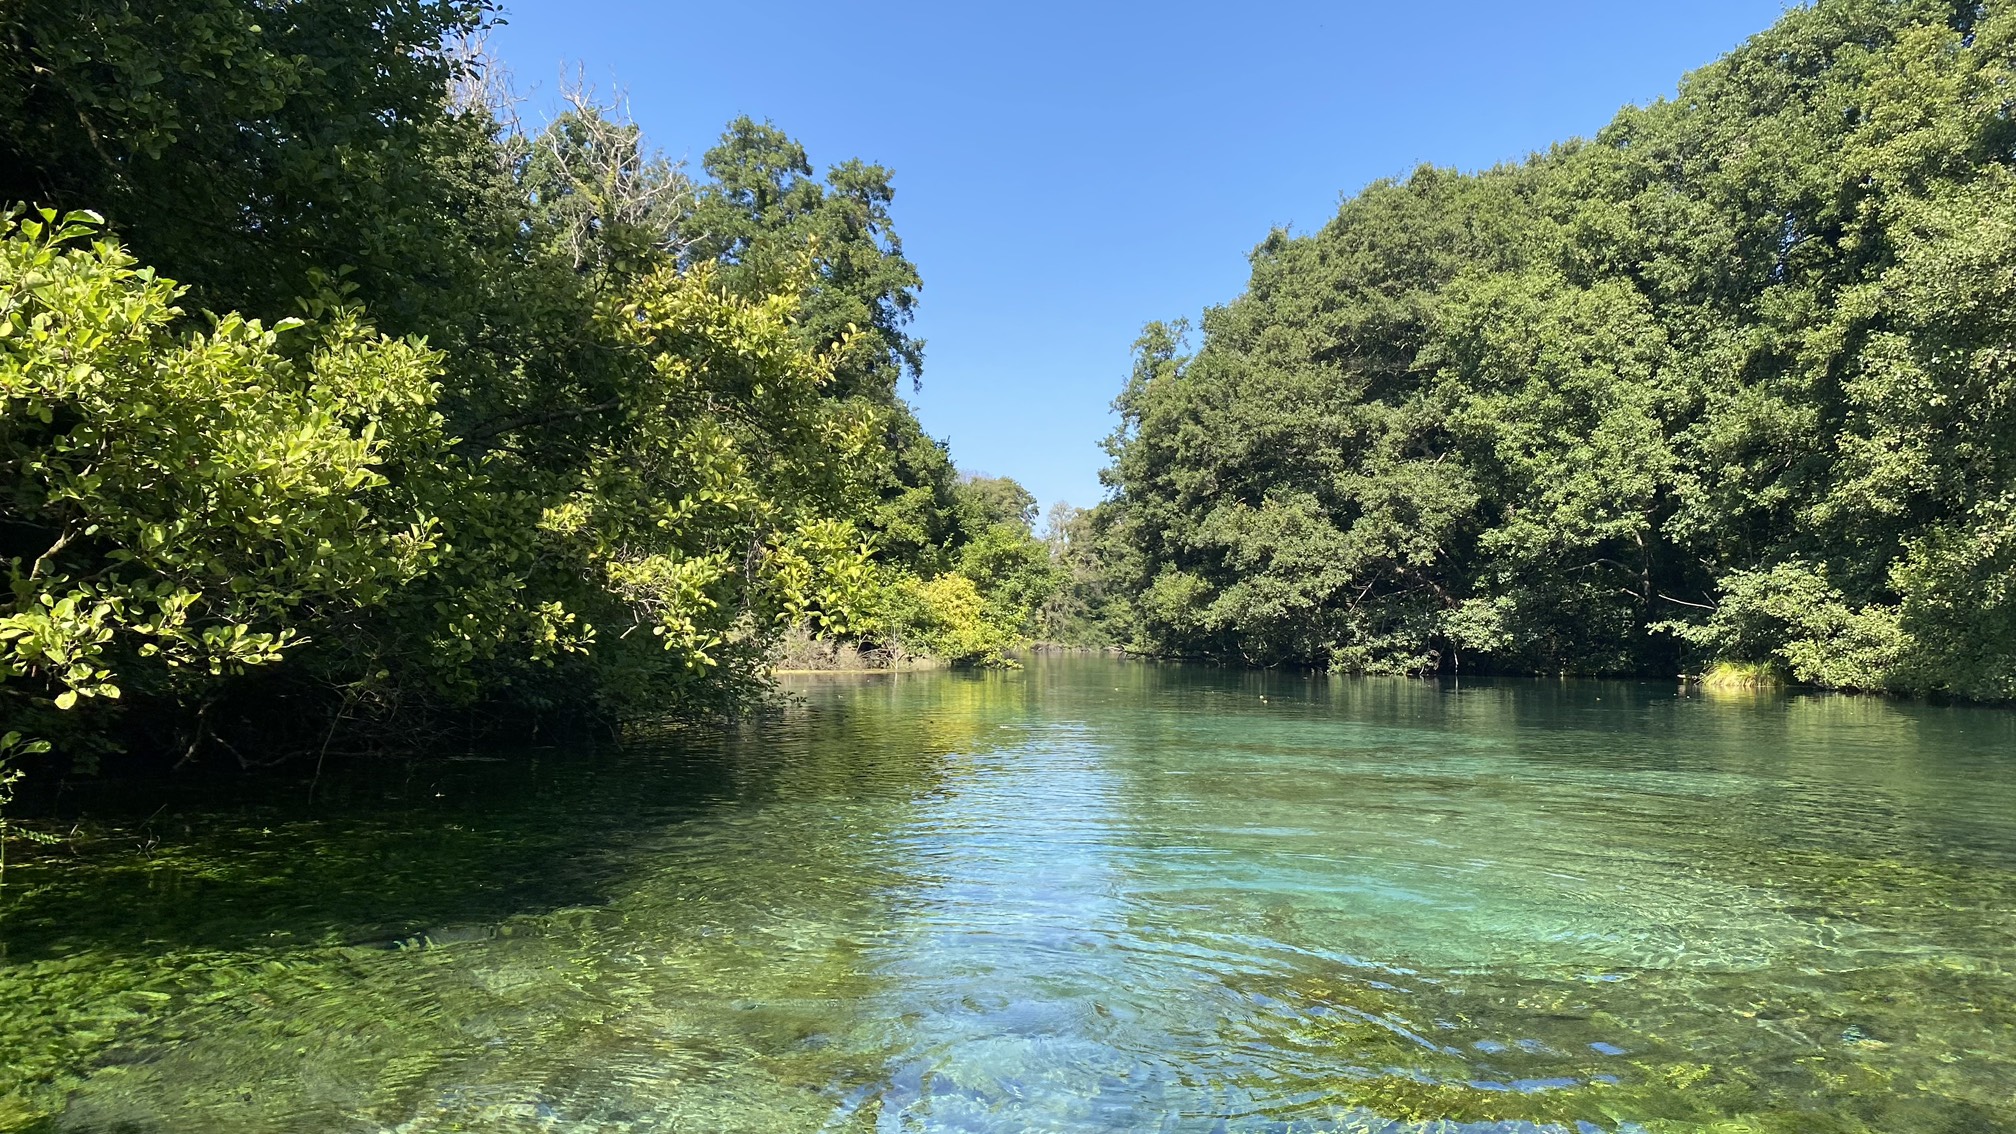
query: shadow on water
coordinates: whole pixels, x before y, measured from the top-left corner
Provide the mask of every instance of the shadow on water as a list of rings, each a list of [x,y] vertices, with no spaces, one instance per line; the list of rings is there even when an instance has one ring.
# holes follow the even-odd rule
[[[493,749],[478,754],[332,763],[316,781],[297,775],[200,776],[71,783],[53,800],[22,816],[59,831],[75,822],[75,836],[53,851],[18,846],[0,895],[0,961],[25,962],[90,949],[162,950],[347,944],[399,947],[439,926],[466,931],[516,915],[600,903],[627,872],[638,842],[669,828],[763,807],[781,792],[912,795],[932,790],[939,759],[986,730],[984,719],[962,716],[971,706],[894,729],[885,715],[859,713],[859,707],[887,697],[890,689],[856,679],[844,699],[729,726],[641,730],[625,746],[595,750]],[[984,689],[984,677],[951,689]]]
[[[251,782],[175,781],[84,785],[61,801],[89,818],[69,846],[12,867],[0,905],[0,950],[15,963],[66,954],[78,948],[228,950],[286,944],[333,944],[395,939],[436,924],[496,920],[512,913],[594,902],[602,886],[606,852],[643,830],[704,808],[725,793],[729,777],[719,762],[660,763],[629,753],[612,765],[570,754],[536,751],[503,753],[458,763],[440,760],[333,767],[307,802],[308,779],[262,777]]]
[[[820,704],[727,730],[688,729],[641,737],[618,752],[497,751],[470,758],[350,765],[326,771],[310,803],[305,780],[98,784],[62,800],[88,818],[89,837],[11,868],[0,902],[0,1129],[169,1130],[225,1119],[242,1129],[326,1129],[372,1111],[506,1116],[553,1101],[472,1064],[511,1054],[508,1041],[532,1033],[559,1050],[653,1052],[652,1074],[692,1071],[752,1041],[793,1046],[806,1026],[775,1003],[865,1000],[849,944],[821,925],[875,923],[884,892],[898,886],[884,838],[916,800],[939,790],[944,759],[993,726],[981,683],[942,682],[909,721],[869,710],[893,691],[869,682]],[[637,1014],[646,1039],[589,1035],[611,1012],[603,988],[641,997],[641,1006],[722,1001],[727,1036],[659,1034],[688,1026]],[[750,960],[751,939],[800,931],[810,936]],[[829,1065],[809,1075],[815,1105],[848,1071]],[[471,1093],[455,1083],[504,1083]]]
[[[801,718],[763,732],[642,744],[620,752],[496,751],[479,756],[333,765],[310,792],[307,778],[194,779],[78,785],[60,800],[86,824],[68,846],[13,865],[0,898],[0,957],[17,962],[67,954],[79,948],[171,950],[372,943],[390,946],[435,926],[493,923],[511,915],[599,902],[625,848],[645,833],[725,807],[746,805],[764,777],[756,749],[784,756],[817,745],[822,722]]]
[[[11,873],[0,914],[0,1131],[422,1134],[433,1131],[1163,1131],[1169,1134],[1816,1134],[2016,1130],[2016,982],[2016,715],[1776,693],[1710,701],[1655,684],[1364,680],[1063,658],[1013,674],[798,679],[806,707],[737,729],[645,736],[616,753],[532,751],[342,769],[316,789],[281,780],[182,784],[164,808],[138,784],[64,798],[92,836]]]

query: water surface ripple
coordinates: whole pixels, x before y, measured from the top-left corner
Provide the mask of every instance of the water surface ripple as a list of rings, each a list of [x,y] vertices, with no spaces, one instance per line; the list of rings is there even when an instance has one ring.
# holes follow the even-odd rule
[[[1665,684],[1352,680],[1076,659],[1038,660],[1022,673],[805,679],[800,708],[723,732],[674,731],[607,753],[540,751],[346,768],[309,802],[299,782],[170,786],[79,785],[52,805],[85,821],[72,848],[10,865],[0,912],[0,1130],[68,1132],[891,1131],[1882,1134],[2016,1132],[2016,714],[1836,696],[1689,697]]]

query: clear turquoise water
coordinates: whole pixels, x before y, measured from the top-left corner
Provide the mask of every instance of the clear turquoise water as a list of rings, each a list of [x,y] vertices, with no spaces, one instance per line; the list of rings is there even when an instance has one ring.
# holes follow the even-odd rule
[[[608,753],[537,751],[346,768],[307,798],[302,782],[228,782],[161,788],[78,787],[56,803],[85,822],[71,848],[10,865],[0,911],[0,1129],[66,1131],[853,1131],[1926,1132],[2016,1132],[2016,714],[1833,696],[1686,697],[1665,684],[1352,681],[1064,658],[1008,674],[804,679],[801,708],[726,732],[673,732]]]

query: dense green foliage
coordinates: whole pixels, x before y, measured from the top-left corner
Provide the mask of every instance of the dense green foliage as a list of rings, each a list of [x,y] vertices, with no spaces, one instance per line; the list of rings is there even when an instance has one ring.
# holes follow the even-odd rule
[[[486,180],[485,119],[448,113],[442,98],[455,67],[440,45],[475,30],[488,15],[488,0],[386,0],[382,3],[80,0],[19,0],[0,11],[0,201],[99,210],[145,259],[192,287],[202,308],[290,314],[295,297],[312,294],[311,273],[346,269],[365,290],[382,325],[403,335],[450,291],[443,283],[469,279],[483,247],[464,239]]]
[[[1248,293],[1205,316],[1199,349],[1186,356],[1182,326],[1150,326],[1120,405],[1105,554],[1128,603],[1124,632],[1156,652],[1379,671],[1672,672],[1714,661],[1783,664],[1796,679],[1836,687],[2016,698],[2016,9],[1949,0],[1819,0],[1685,81],[1676,99],[1625,111],[1595,138],[1473,176],[1431,169],[1369,187],[1312,236],[1273,235],[1256,250]]]
[[[890,560],[881,565],[870,609],[853,620],[852,635],[872,653],[897,661],[924,654],[957,663],[1011,665],[1010,652],[1033,639],[1053,636],[1049,605],[1062,580],[1049,545],[1033,535],[1034,497],[1008,477],[964,476],[948,482],[949,506],[935,512],[950,531],[950,538],[927,546],[907,563]]]
[[[1051,507],[1043,537],[1049,547],[1053,569],[1051,585],[1040,616],[1045,636],[1060,645],[1111,647],[1121,644],[1115,639],[1128,623],[1128,597],[1118,589],[1118,572],[1113,561],[1118,549],[1111,524],[1117,510],[1112,507],[1077,508],[1061,501]]]
[[[615,710],[743,671],[761,627],[797,617],[841,618],[848,579],[866,571],[849,516],[862,506],[874,418],[859,406],[818,396],[831,369],[794,340],[790,293],[745,303],[714,288],[710,271],[657,271],[631,282],[607,318],[606,344],[631,356],[621,396],[571,470],[537,470],[502,450],[474,457],[458,451],[437,410],[439,357],[416,341],[370,336],[347,314],[315,331],[293,323],[269,329],[228,316],[210,330],[176,329],[175,285],[139,270],[110,242],[78,247],[75,227],[23,224],[4,244],[9,291],[0,297],[9,520],[47,545],[16,565],[4,636],[13,716],[60,714],[32,731],[57,736],[77,726],[79,703],[135,693],[197,711],[191,750],[209,733],[232,743],[205,715],[217,702],[274,695],[273,679],[251,686],[240,677],[297,654],[286,676],[383,717],[413,698],[429,709],[511,693],[522,710],[584,692]]]
[[[897,394],[900,377],[919,374],[924,348],[905,332],[920,281],[890,223],[890,171],[846,161],[815,182],[805,151],[770,124],[732,122],[696,181],[646,147],[637,127],[583,94],[541,131],[520,131],[491,63],[471,44],[491,13],[487,0],[52,4],[32,0],[0,12],[0,205],[17,201],[0,230],[0,544],[12,585],[0,612],[2,758],[48,745],[81,760],[121,749],[252,762],[481,721],[492,727],[735,707],[757,691],[772,643],[788,626],[996,661],[1032,630],[1048,563],[1037,540],[982,507]]]

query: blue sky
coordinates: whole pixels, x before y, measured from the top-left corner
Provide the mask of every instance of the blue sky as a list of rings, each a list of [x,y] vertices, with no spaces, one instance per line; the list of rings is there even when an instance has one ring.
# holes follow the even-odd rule
[[[912,398],[928,431],[949,441],[962,469],[1017,477],[1044,502],[1096,503],[1112,398],[1126,377],[1131,342],[1145,321],[1196,314],[1244,289],[1247,252],[1278,224],[1307,233],[1333,215],[1340,195],[1424,163],[1476,170],[1598,129],[1622,106],[1670,94],[1682,74],[1712,60],[1778,18],[1782,0],[1619,0],[1540,3],[1316,3],[1267,0],[1212,4],[992,3],[697,3],[603,0],[516,0],[491,43],[511,67],[533,123],[547,112],[564,69],[577,65],[604,92],[621,89],[653,145],[694,165],[734,115],[768,118],[803,142],[820,167],[857,155],[896,170],[895,224],[925,281],[915,332],[928,340],[923,390]]]

